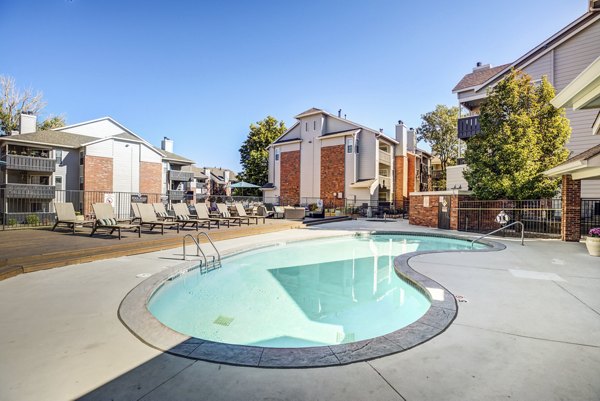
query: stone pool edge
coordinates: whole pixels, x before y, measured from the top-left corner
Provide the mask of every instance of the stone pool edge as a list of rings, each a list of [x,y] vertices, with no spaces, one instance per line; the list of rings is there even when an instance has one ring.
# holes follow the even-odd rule
[[[186,336],[167,327],[157,320],[147,309],[147,303],[152,295],[169,279],[190,272],[198,261],[187,261],[167,269],[150,277],[132,289],[121,302],[118,311],[118,318],[129,331],[142,342],[158,350],[174,355],[196,360],[240,366],[268,368],[306,368],[338,366],[375,359],[407,350],[431,340],[445,331],[457,316],[458,308],[455,296],[439,283],[413,269],[408,262],[414,257],[425,254],[453,252],[482,252],[499,251],[507,248],[502,244],[491,241],[481,241],[487,248],[468,250],[417,251],[397,256],[393,259],[396,273],[431,301],[431,306],[421,318],[407,326],[385,335],[351,343],[326,346],[295,348],[274,348],[227,344]],[[349,235],[397,235],[439,237],[469,241],[464,237],[445,234],[404,231],[358,231]],[[245,247],[246,251],[265,247],[270,245],[262,245],[257,247]],[[240,252],[237,248],[226,253],[229,255]]]

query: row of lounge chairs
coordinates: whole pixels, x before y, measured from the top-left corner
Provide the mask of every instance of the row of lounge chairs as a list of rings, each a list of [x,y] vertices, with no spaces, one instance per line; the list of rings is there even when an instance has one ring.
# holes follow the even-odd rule
[[[159,226],[162,235],[165,228],[176,228],[178,233],[187,226],[198,230],[201,226],[210,230],[215,224],[219,228],[223,225],[229,227],[233,224],[241,225],[245,222],[248,226],[252,222],[256,224],[261,220],[265,223],[265,216],[248,215],[240,203],[234,205],[238,216],[232,216],[225,204],[217,204],[220,213],[211,213],[203,202],[194,205],[195,215],[191,214],[186,203],[173,204],[174,215],[169,214],[162,203],[151,204],[135,203],[131,204],[134,217],[129,219],[116,219],[111,205],[106,203],[96,203],[92,205],[95,216],[95,220],[82,220],[77,218],[72,203],[54,203],[57,216],[56,222],[52,228],[52,232],[60,225],[66,225],[75,234],[75,226],[92,226],[91,237],[99,230],[108,231],[111,236],[116,231],[121,240],[121,230],[131,230],[137,233],[140,238],[142,227],[149,227],[150,232]]]

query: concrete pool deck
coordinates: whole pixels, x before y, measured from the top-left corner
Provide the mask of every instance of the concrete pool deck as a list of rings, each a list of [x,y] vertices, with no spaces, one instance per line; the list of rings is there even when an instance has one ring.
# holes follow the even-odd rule
[[[423,255],[411,259],[409,263],[414,269],[438,282],[466,302],[459,302],[458,317],[443,334],[410,350],[378,359],[337,367],[302,369],[267,369],[231,366],[187,359],[162,353],[142,343],[126,329],[117,317],[117,309],[124,296],[147,276],[181,263],[181,249],[110,259],[20,275],[0,282],[0,400],[58,400],[79,398],[93,400],[280,400],[467,400],[514,399],[523,400],[600,400],[600,258],[590,257],[582,243],[564,243],[553,240],[527,240],[524,248],[515,240],[494,239],[508,247],[504,251],[489,253],[447,253]],[[222,241],[216,245],[223,250],[250,246],[264,242],[288,240],[343,233],[349,230],[400,230],[438,232],[408,225],[405,221],[382,223],[359,220]]]

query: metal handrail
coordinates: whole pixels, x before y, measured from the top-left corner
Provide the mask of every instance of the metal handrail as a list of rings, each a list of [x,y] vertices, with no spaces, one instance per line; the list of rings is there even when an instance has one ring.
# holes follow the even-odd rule
[[[472,249],[475,243],[484,238],[498,232],[503,230],[514,225],[519,224],[521,225],[521,245],[524,246],[524,224],[520,221],[516,221],[514,222],[509,224],[493,231],[489,233],[483,235],[471,241],[471,249]]]
[[[207,263],[207,259],[199,244],[199,241],[190,234],[186,234],[183,238],[183,260],[186,260],[186,237],[190,237],[195,244],[197,248],[197,252],[196,256],[200,256],[201,252],[204,260],[204,264],[206,267]]]
[[[198,245],[200,241],[200,238],[199,240],[200,235],[204,235],[208,240],[212,246],[216,253],[218,257],[218,261],[221,262],[221,255],[208,234],[209,233],[203,232],[199,232],[196,237]],[[214,255],[213,257],[213,262],[214,260]]]

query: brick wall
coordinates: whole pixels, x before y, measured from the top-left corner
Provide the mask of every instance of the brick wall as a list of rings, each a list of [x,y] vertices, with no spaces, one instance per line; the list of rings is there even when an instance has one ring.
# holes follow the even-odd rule
[[[291,151],[281,152],[280,159],[280,200],[282,204],[293,205],[300,202],[300,150],[296,151]]]
[[[562,204],[561,237],[563,241],[579,241],[581,236],[581,181],[573,180],[570,175],[562,176]]]
[[[394,169],[395,173],[394,182],[394,193],[395,201],[396,205],[403,205],[406,198],[408,194],[405,193],[404,182],[404,176],[405,172],[404,165],[406,158],[403,156],[395,156],[394,159]]]
[[[416,155],[409,153],[407,153],[408,166],[407,169],[407,193],[418,191],[420,189],[415,187],[416,179]]]
[[[409,224],[430,227],[438,227],[438,209],[439,197],[430,195],[410,195],[409,212]],[[428,198],[429,202],[429,206],[424,206],[424,198]]]
[[[100,191],[113,192],[113,159],[111,158],[94,156],[85,156],[84,165],[84,191]]]
[[[333,202],[337,204],[343,203],[343,199],[334,198],[333,193],[343,193],[345,188],[345,149],[344,145],[335,145],[321,148],[320,194],[322,199],[326,202]],[[345,197],[344,193],[341,197]]]
[[[154,194],[158,194],[163,192],[162,183],[162,163],[140,162],[140,173],[139,190],[141,193]]]

